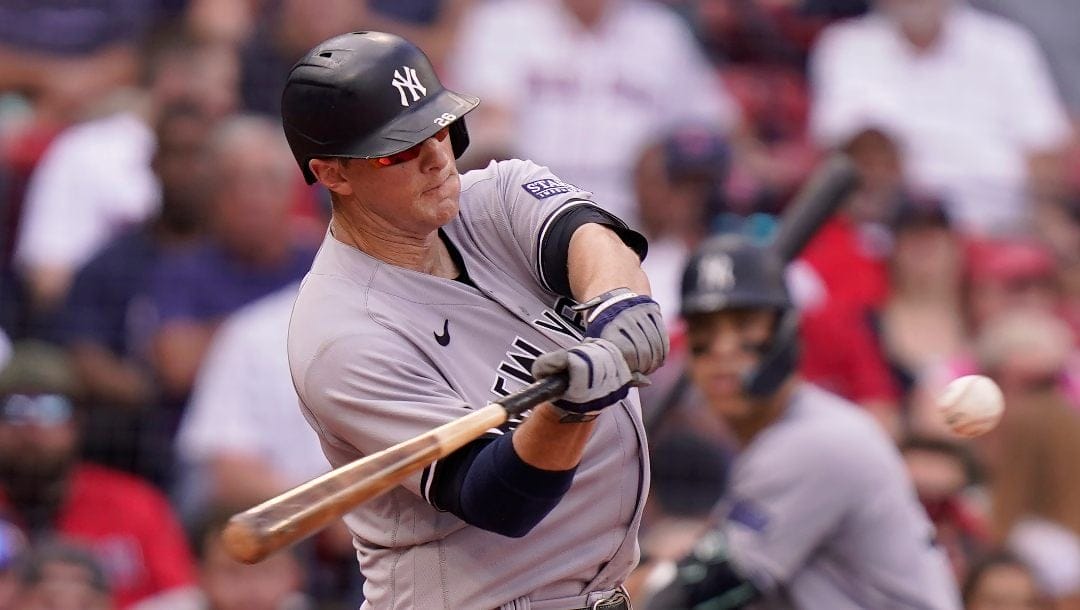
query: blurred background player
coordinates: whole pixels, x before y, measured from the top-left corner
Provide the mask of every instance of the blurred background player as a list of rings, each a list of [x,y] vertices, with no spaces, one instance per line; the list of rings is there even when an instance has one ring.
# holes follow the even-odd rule
[[[660,564],[649,578],[669,581],[646,605],[652,608],[876,608],[894,606],[959,609],[959,596],[944,553],[934,544],[933,529],[916,496],[896,448],[877,423],[857,407],[798,378],[797,314],[785,287],[782,264],[769,251],[733,235],[720,235],[704,243],[688,264],[682,286],[682,313],[688,324],[691,377],[715,415],[728,424],[739,446],[727,487],[715,511],[710,529],[680,564]]]

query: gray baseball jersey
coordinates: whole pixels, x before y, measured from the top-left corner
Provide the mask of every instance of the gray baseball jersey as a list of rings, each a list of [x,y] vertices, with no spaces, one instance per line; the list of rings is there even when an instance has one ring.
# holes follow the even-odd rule
[[[430,430],[531,382],[530,366],[536,355],[580,342],[583,330],[568,308],[573,302],[548,290],[540,249],[546,231],[561,214],[589,203],[589,194],[557,179],[545,168],[515,159],[462,175],[461,212],[443,231],[458,250],[475,287],[386,264],[327,235],[300,292],[290,324],[289,353],[292,376],[306,417],[319,435],[328,458],[335,467]],[[345,520],[353,533],[370,608],[529,608],[581,606],[581,593],[611,589],[621,583],[638,560],[637,532],[648,481],[644,434],[636,390],[600,415],[571,487],[558,506],[522,539],[509,538],[469,526],[452,514],[436,510],[427,499],[431,468],[349,514]]]
[[[959,597],[945,555],[934,544],[934,530],[917,498],[895,445],[863,410],[806,382],[800,386],[782,418],[756,436],[734,462],[730,487],[718,509],[733,563],[767,596],[763,607],[837,610],[856,609],[890,610],[899,609],[948,610],[960,607]]]

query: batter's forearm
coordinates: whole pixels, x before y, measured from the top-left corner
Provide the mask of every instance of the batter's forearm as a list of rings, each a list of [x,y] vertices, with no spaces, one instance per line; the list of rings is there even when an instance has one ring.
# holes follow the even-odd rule
[[[577,466],[583,454],[586,443],[594,426],[594,422],[560,423],[561,414],[548,402],[536,407],[530,416],[514,433],[513,443],[515,451],[522,460],[532,466],[546,470],[567,470]]]
[[[639,257],[612,229],[599,224],[590,223],[581,226],[574,233],[570,241],[568,257],[568,271],[571,290],[575,299],[582,302],[612,289],[625,287],[639,294],[651,295],[651,287],[641,266]]]
[[[449,511],[471,525],[510,537],[521,537],[528,533],[557,505],[571,485],[575,472],[575,467],[555,470],[540,468],[523,460],[516,448],[516,440],[526,427],[525,423],[511,434],[501,436],[495,439],[479,439],[443,459],[436,465],[430,497],[433,504],[440,509]],[[522,437],[528,437],[529,433],[526,429]]]

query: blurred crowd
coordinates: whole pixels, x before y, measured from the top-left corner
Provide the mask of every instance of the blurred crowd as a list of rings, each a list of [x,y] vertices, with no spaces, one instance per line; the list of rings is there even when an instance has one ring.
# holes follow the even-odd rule
[[[285,360],[285,332],[293,296],[329,221],[327,193],[304,184],[281,131],[277,105],[289,66],[314,44],[346,30],[373,29],[402,33],[426,50],[449,87],[482,98],[468,122],[473,145],[460,161],[462,172],[501,158],[530,158],[584,189],[651,239],[646,269],[673,334],[673,356],[642,395],[655,472],[641,540],[647,556],[676,558],[689,549],[723,487],[733,439],[704,409],[682,372],[686,348],[678,313],[679,278],[689,253],[707,235],[728,231],[767,241],[779,214],[818,162],[836,150],[853,157],[862,183],[787,272],[802,314],[802,376],[870,410],[899,445],[920,498],[947,548],[969,609],[1080,609],[1080,251],[1080,4],[1065,0],[524,0],[0,0],[0,609],[356,609],[363,584],[349,536],[340,525],[262,565],[242,566],[226,556],[217,537],[227,516],[329,469],[316,439],[299,411]],[[933,399],[949,380],[971,372],[990,375],[1007,396],[1004,420],[991,434],[970,441],[948,432]]]

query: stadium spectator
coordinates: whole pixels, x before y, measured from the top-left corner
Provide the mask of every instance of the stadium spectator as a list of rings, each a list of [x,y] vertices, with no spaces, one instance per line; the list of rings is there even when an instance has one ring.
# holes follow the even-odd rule
[[[965,297],[968,322],[973,330],[981,329],[986,322],[1000,314],[1016,308],[1057,312],[1060,306],[1060,294],[1057,282],[1057,266],[1051,250],[1043,244],[1032,239],[969,240],[965,251],[966,269]]]
[[[5,367],[11,356],[12,350],[12,345],[10,339],[1,327],[0,330],[0,371]]]
[[[908,436],[900,443],[900,449],[917,494],[935,528],[935,542],[944,549],[951,563],[958,582],[962,582],[974,561],[989,549],[991,542],[989,520],[982,502],[977,500],[977,487],[981,482],[981,468],[970,449],[956,440]]]
[[[232,511],[219,507],[210,507],[191,530],[191,543],[197,554],[199,565],[199,581],[203,600],[197,610],[306,610],[311,607],[308,599],[303,593],[303,572],[293,550],[281,551],[254,565],[246,565],[238,562],[228,556],[221,541],[221,533]]]
[[[1080,536],[1057,523],[1040,518],[1026,518],[1013,527],[1005,546],[1030,567],[1040,590],[1050,602],[1050,607],[1056,610],[1077,610],[1080,606]]]
[[[1053,520],[1080,536],[1080,480],[1074,470],[1080,462],[1080,413],[1062,389],[1062,380],[1069,357],[1075,358],[1075,347],[1063,322],[1045,313],[1017,311],[991,321],[976,340],[976,356],[981,370],[998,381],[1006,398],[1006,412],[996,430],[982,439],[980,447],[994,484],[992,492],[995,531],[1002,540],[1019,520],[1031,516]]]
[[[286,350],[286,334],[297,287],[294,283],[232,314],[217,333],[202,365],[177,436],[179,458],[186,467],[193,469],[192,492],[184,494],[186,503],[201,496],[206,503],[240,506],[252,505],[325,472],[329,467],[317,438],[302,415],[289,371]]]
[[[1080,121],[1080,67],[1075,60],[1080,54],[1080,40],[1075,34],[1080,28],[1080,8],[1075,3],[1059,0],[1027,0],[1023,2],[1013,2],[1009,0],[971,0],[974,6],[1012,20],[1029,29],[1039,43],[1040,48],[1045,52],[1049,66],[1064,100],[1074,120]]]
[[[509,157],[550,159],[551,169],[568,182],[587,186],[607,208],[634,227],[637,223],[632,177],[633,164],[644,145],[668,127],[694,121],[710,123],[729,133],[740,128],[740,113],[683,22],[666,7],[638,0],[527,0],[479,4],[463,21],[458,46],[449,63],[451,83],[485,100],[469,120],[472,153],[459,166],[484,165],[488,159]]]
[[[666,322],[673,326],[678,321],[679,282],[689,254],[701,239],[706,236],[713,219],[723,208],[723,187],[730,161],[730,149],[722,133],[714,127],[705,125],[684,125],[670,130],[642,150],[634,165],[634,189],[642,231],[649,240],[649,254],[642,265],[649,277],[654,299],[660,304]]]
[[[30,178],[17,235],[15,266],[27,288],[33,312],[48,313],[65,298],[73,275],[109,238],[153,215],[159,205],[159,187],[150,168],[155,145],[153,126],[163,106],[185,100],[204,108],[210,114],[219,116],[233,109],[236,97],[236,60],[229,50],[196,42],[182,34],[168,31],[150,41],[142,53],[140,88],[112,114],[71,127],[53,141]]]
[[[807,379],[865,407],[895,436],[899,434],[898,390],[890,373],[877,330],[881,309],[889,291],[885,260],[888,243],[884,222],[897,206],[904,192],[900,174],[900,164],[893,142],[881,132],[867,131],[851,141],[845,148],[861,177],[860,185],[832,218],[818,232],[802,251],[797,267],[816,277],[821,286],[820,295],[802,302],[801,333],[804,349],[800,370]],[[838,344],[846,345],[844,350],[835,349]]]
[[[214,119],[200,108],[183,103],[164,106],[155,127],[156,148],[150,165],[161,187],[161,207],[153,218],[112,238],[76,275],[64,307],[63,324],[57,329],[85,393],[81,398],[85,410],[83,455],[90,460],[140,475],[165,488],[171,479],[172,462],[168,431],[170,418],[158,400],[159,391],[150,364],[150,340],[157,318],[150,301],[152,272],[166,253],[191,247],[205,229],[207,185],[210,169],[208,147]]]
[[[1013,554],[1006,551],[1000,551],[987,555],[972,568],[963,584],[962,592],[966,610],[1049,610],[1046,597],[1041,592],[1030,567]]]
[[[964,271],[963,246],[957,234],[952,230],[946,213],[939,203],[929,200],[910,202],[898,210],[891,224],[893,247],[888,261],[890,291],[881,311],[880,329],[884,352],[905,395],[923,374],[967,349],[969,337],[963,317],[962,290]]]
[[[314,255],[314,247],[295,238],[290,217],[296,175],[294,162],[279,125],[263,117],[241,116],[228,119],[217,131],[211,144],[211,163],[214,168],[209,207],[209,235],[189,251],[165,253],[150,282],[153,303],[159,318],[152,340],[152,360],[166,399],[175,405],[183,405],[217,326],[226,316],[242,306],[300,279],[308,270]]]
[[[744,113],[746,128],[759,143],[754,154],[740,154],[733,165],[727,193],[731,208],[741,211],[775,212],[782,208],[817,160],[818,152],[808,137],[806,128],[809,100],[805,71],[805,57],[811,42],[826,20],[791,2],[756,0],[711,0],[706,2],[685,2],[694,29],[721,75],[726,86]]]
[[[201,37],[244,49],[247,76],[245,97],[247,110],[277,115],[278,101],[273,94],[280,91],[284,83],[283,73],[309,48],[319,41],[354,27],[395,33],[416,42],[438,67],[455,41],[458,24],[476,0],[382,0],[327,2],[317,4],[301,1],[254,3],[247,0],[189,0],[186,12],[187,25]]]
[[[137,68],[137,42],[158,15],[152,3],[123,0],[84,0],[75,11],[70,3],[63,0],[43,0],[31,3],[7,2],[0,4],[0,91],[16,91],[24,94],[32,101],[38,121],[60,125],[83,119],[118,88],[128,85],[134,80]]]
[[[2,492],[0,514],[22,529],[34,544],[57,535],[87,547],[101,563],[112,586],[118,608],[127,608],[140,601],[158,595],[176,595],[194,583],[193,563],[180,526],[165,497],[145,482],[118,472],[79,461],[76,452],[79,434],[71,401],[61,394],[48,393],[50,389],[13,383],[0,389],[0,488]]]
[[[17,562],[25,553],[29,545],[25,536],[17,527],[6,521],[0,520],[0,610],[18,610],[14,606],[14,600],[19,588],[19,576],[16,569]]]
[[[918,433],[949,434],[935,413],[934,399],[949,381],[962,375],[977,373],[996,363],[1028,368],[1034,365],[1041,369],[1038,379],[1045,381],[1053,379],[1066,404],[1080,405],[1080,364],[1073,354],[1076,338],[1062,318],[1055,263],[1047,248],[1036,242],[1020,240],[990,240],[971,243],[965,250],[965,268],[961,295],[965,337],[961,350],[922,371],[910,393],[911,425]],[[1002,357],[1012,350],[1019,356],[1008,361]]]
[[[304,0],[283,0],[265,5],[252,16],[252,34],[238,46],[242,63],[241,78],[241,92],[243,107],[247,111],[276,117],[280,116],[280,98],[289,69],[308,50],[319,42],[340,33],[369,27],[365,21],[366,3],[355,0],[330,0],[315,2]],[[196,4],[218,4],[216,0]],[[249,12],[253,3],[247,3]]]
[[[958,229],[966,233],[998,233],[1020,231],[1031,222],[1030,192],[1041,188],[1030,179],[1044,174],[1042,168],[1055,166],[1072,138],[1072,130],[1036,42],[1022,27],[968,6],[965,0],[879,0],[872,14],[828,27],[814,46],[811,76],[812,91],[811,130],[822,147],[840,147],[864,129],[876,128],[898,140],[907,176],[914,187],[943,199]]]
[[[114,606],[107,577],[100,562],[83,549],[61,542],[50,542],[29,550],[20,560],[17,569],[18,586],[10,610],[112,610]]]

